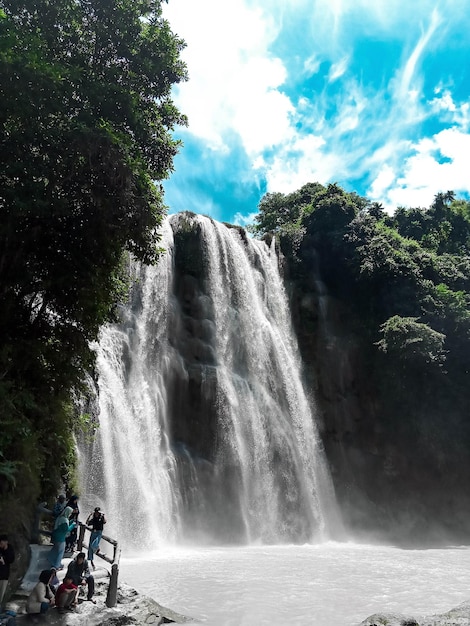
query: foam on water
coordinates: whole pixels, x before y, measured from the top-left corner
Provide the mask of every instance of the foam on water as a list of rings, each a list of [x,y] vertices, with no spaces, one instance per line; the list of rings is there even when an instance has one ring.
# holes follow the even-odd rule
[[[418,617],[447,611],[469,598],[468,573],[470,566],[470,549],[454,547],[446,549],[406,550],[393,547],[334,543],[294,546],[248,546],[232,548],[178,549],[163,550],[147,558],[137,554],[124,558],[121,567],[122,578],[163,605],[197,619],[194,625],[217,626],[280,626],[285,623],[300,626],[354,626],[375,612],[395,612]]]

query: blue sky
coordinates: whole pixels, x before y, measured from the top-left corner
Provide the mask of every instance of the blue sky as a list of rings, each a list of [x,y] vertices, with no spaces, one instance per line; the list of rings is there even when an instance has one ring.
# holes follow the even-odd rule
[[[460,196],[470,196],[470,0],[169,0],[163,11],[173,30],[188,43],[183,55],[188,67],[189,81],[176,87],[172,95],[180,110],[189,117],[189,126],[175,133],[185,143],[174,163],[176,171],[164,185],[170,212],[189,210],[241,225],[251,222],[259,201],[266,191],[288,193],[308,182],[339,182],[344,188],[383,203],[390,211],[397,206],[429,206],[436,192],[452,189]]]

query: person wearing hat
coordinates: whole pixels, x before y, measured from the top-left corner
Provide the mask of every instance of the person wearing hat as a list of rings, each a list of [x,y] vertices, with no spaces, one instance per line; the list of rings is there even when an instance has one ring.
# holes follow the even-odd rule
[[[89,515],[86,521],[86,525],[91,527],[91,533],[88,551],[88,558],[94,570],[95,568],[93,558],[95,553],[99,553],[99,546],[103,531],[104,524],[106,524],[105,514],[101,512],[100,507],[95,507],[94,511]]]

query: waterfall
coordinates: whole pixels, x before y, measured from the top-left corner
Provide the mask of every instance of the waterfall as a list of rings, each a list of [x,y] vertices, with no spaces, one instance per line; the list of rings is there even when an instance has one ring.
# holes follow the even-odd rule
[[[184,213],[167,219],[162,236],[165,253],[155,268],[133,264],[131,270],[134,283],[131,301],[122,311],[122,323],[104,327],[96,347],[99,396],[99,428],[94,443],[81,449],[80,468],[87,500],[100,503],[106,510],[110,527],[123,541],[152,546],[184,541],[243,542],[304,542],[324,539],[338,518],[333,491],[316,425],[313,399],[307,395],[302,382],[302,367],[275,248],[248,238],[244,231],[223,225],[205,217]]]

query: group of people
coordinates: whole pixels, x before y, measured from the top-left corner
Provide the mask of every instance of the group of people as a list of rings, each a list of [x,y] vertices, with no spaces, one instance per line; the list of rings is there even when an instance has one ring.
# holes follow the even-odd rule
[[[87,518],[85,524],[91,531],[88,550],[88,561],[84,552],[80,552],[69,564],[61,584],[56,573],[63,569],[62,562],[65,552],[74,552],[77,540],[77,531],[79,514],[78,497],[74,495],[67,502],[64,495],[59,495],[52,511],[54,524],[51,536],[52,547],[48,555],[48,560],[51,565],[51,569],[41,571],[39,580],[27,600],[26,609],[28,613],[44,613],[54,606],[61,612],[74,609],[78,600],[78,591],[81,586],[87,586],[87,600],[95,603],[93,598],[95,587],[93,575],[90,573],[89,564],[95,569],[93,557],[100,552],[99,546],[106,522],[106,518],[100,507],[96,507]]]
[[[69,564],[61,584],[56,573],[63,569],[62,560],[66,551],[73,554],[77,541],[77,533],[79,513],[78,496],[74,495],[67,500],[64,495],[59,495],[52,510],[54,523],[51,535],[52,547],[47,556],[51,569],[41,571],[38,582],[27,599],[26,609],[28,613],[45,613],[49,608],[56,606],[61,612],[68,609],[73,609],[78,600],[78,591],[81,586],[87,586],[87,600],[94,603],[93,597],[95,589],[94,579],[89,568],[89,563],[94,571],[95,567],[93,557],[100,552],[100,543],[106,521],[105,515],[99,507],[95,507],[86,520],[85,524],[91,531],[88,550],[88,561],[84,552],[80,552]],[[0,534],[0,608],[2,608],[10,574],[10,567],[15,559],[15,553],[8,540],[8,535]]]
[[[62,582],[59,584],[56,569],[45,570],[41,571],[38,582],[28,597],[26,604],[26,611],[30,614],[44,614],[51,608],[55,606],[60,613],[70,610],[74,610],[77,604],[79,587],[83,586],[87,586],[87,600],[96,603],[93,598],[94,592],[94,579],[90,571],[84,552],[80,552],[75,559],[70,562]]]
[[[49,563],[53,569],[58,570],[62,569],[62,562],[65,552],[73,552],[77,541],[77,530],[79,513],[78,498],[75,494],[67,501],[64,495],[59,495],[52,511],[54,522],[51,538],[53,545],[48,556]],[[100,510],[100,507],[95,507],[94,511],[90,513],[86,520],[85,525],[91,528],[91,534],[89,542],[88,555],[88,559],[93,569],[95,569],[94,560],[94,554],[98,554],[100,550],[99,546],[106,521],[105,513]]]

